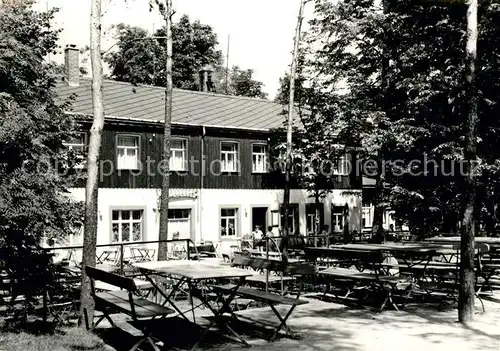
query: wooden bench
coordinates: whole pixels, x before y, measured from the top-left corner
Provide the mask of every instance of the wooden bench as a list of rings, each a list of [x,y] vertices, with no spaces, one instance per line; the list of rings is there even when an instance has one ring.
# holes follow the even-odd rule
[[[347,283],[347,292],[344,297],[345,298],[349,297],[355,289],[365,289],[369,287],[372,287],[379,291],[384,293],[384,300],[379,309],[380,313],[389,302],[396,310],[400,310],[393,300],[393,296],[396,295],[402,296],[403,290],[406,290],[411,287],[411,281],[404,277],[389,275],[383,275],[373,272],[360,272],[354,269],[331,267],[319,272],[318,274],[332,278],[337,282],[343,282]],[[329,292],[330,288],[329,284],[326,290],[325,288],[325,295]]]
[[[404,277],[389,275],[386,273],[387,267],[383,263],[386,256],[381,251],[359,250],[353,251],[339,247],[331,248],[305,248],[306,257],[310,261],[317,262],[318,258],[332,258],[338,260],[338,266],[318,271],[318,275],[322,276],[347,289],[344,298],[348,298],[355,290],[367,290],[367,288],[373,288],[377,291],[383,292],[384,298],[379,310],[381,312],[389,302],[396,310],[400,310],[392,298],[396,295],[403,296],[403,290],[411,289],[411,280]],[[325,290],[325,295],[329,292],[332,284],[329,281]],[[348,269],[354,267],[356,269]]]
[[[380,265],[384,259],[383,255],[379,252],[358,250],[354,251],[347,250],[340,247],[334,247],[336,246],[328,248],[318,248],[308,247],[304,249],[306,261],[315,263],[316,265],[321,264],[321,259],[329,259],[328,263],[334,266],[338,266],[344,268],[348,268],[352,266],[356,267],[360,271],[367,269],[380,269]]]
[[[301,263],[286,264],[281,261],[259,258],[250,257],[241,255],[236,255],[233,264],[234,266],[250,268],[257,270],[266,270],[280,273],[284,277],[294,276],[300,280],[300,285],[297,294],[295,298],[280,295],[252,287],[240,287],[236,292],[236,296],[268,304],[281,323],[277,326],[273,326],[275,330],[269,341],[274,341],[282,329],[286,329],[286,335],[295,338],[301,338],[293,333],[287,325],[286,322],[297,306],[307,304],[307,300],[300,299],[303,283],[300,277],[308,275],[314,275],[315,271],[312,265]],[[216,291],[228,294],[236,287],[231,284],[226,285],[218,285],[211,287]],[[275,307],[277,305],[291,306],[283,317]],[[233,318],[238,319],[238,317],[231,311]]]
[[[423,293],[430,296],[443,297],[439,305],[443,304],[444,300],[449,299],[458,302],[458,295],[460,283],[459,273],[460,271],[460,262],[457,258],[456,262],[436,262],[432,261],[424,265],[420,264],[414,265],[410,267],[403,267],[399,268],[401,274],[411,274],[416,281],[418,286],[423,289]],[[489,245],[482,243],[475,243],[475,276],[476,280],[475,285],[476,296],[481,303],[483,311],[485,310],[483,302],[479,295],[484,287],[488,287],[492,272],[483,263],[483,256],[489,252]],[[456,257],[460,259],[460,244],[454,244],[451,249],[455,251]],[[484,280],[480,283],[480,278]]]
[[[86,309],[84,312],[86,327],[90,330],[95,328],[105,317],[114,328],[116,326],[109,314],[123,313],[131,317],[134,322],[144,318],[153,319],[156,317],[164,317],[175,312],[174,310],[165,307],[138,296],[138,289],[133,279],[95,268],[87,266],[85,266],[85,271],[91,283],[91,295],[95,302],[95,309],[104,313],[97,321],[90,326]],[[155,351],[160,351],[151,337],[151,334],[143,323],[138,323],[138,326],[141,330],[143,336],[131,349],[131,351],[136,350],[142,343],[146,341],[152,346]],[[115,291],[96,292],[95,282],[99,281],[123,290]]]
[[[481,274],[484,281],[483,285],[493,291],[493,286],[491,282],[493,277],[500,275],[500,248],[491,248],[490,246],[490,250],[482,258],[482,269]],[[496,285],[495,288],[499,288]]]

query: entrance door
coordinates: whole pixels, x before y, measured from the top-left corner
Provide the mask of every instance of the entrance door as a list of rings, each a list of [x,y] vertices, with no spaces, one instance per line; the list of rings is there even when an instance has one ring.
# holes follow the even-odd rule
[[[252,232],[257,224],[260,228],[260,229],[264,234],[267,230],[267,214],[268,208],[266,207],[253,207],[252,210],[252,226],[251,230]]]

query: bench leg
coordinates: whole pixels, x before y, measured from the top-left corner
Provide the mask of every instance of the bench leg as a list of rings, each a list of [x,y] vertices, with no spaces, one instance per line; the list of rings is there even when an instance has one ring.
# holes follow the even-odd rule
[[[479,293],[476,293],[476,296],[479,301],[480,301],[482,308],[483,313],[485,313],[485,307],[481,297],[480,298]]]
[[[393,306],[395,310],[399,312],[399,309],[395,303],[392,298],[393,297],[393,293],[394,288],[390,287],[391,288],[386,288],[382,286],[381,288],[386,292],[384,301],[380,308],[379,312],[382,312],[388,302]]]
[[[155,351],[160,351],[160,350],[151,337],[146,335],[138,341],[129,351],[134,351],[138,349],[140,345],[146,341],[150,344]]]
[[[103,315],[102,316],[101,315],[95,324],[94,324],[92,320],[92,325],[90,329],[91,330],[95,329],[100,322],[107,316]]]
[[[112,327],[116,327],[115,323],[113,321],[107,312],[106,310],[102,311],[103,315],[99,317],[99,318],[95,324],[94,324],[93,320],[91,326],[89,326],[90,322],[88,319],[87,311],[85,310],[84,309],[84,314],[85,322],[87,330],[93,331],[104,319],[107,319],[110,324]]]
[[[90,330],[90,327],[88,317],[88,313],[86,307],[83,312],[84,312],[84,318],[86,330]]]
[[[279,333],[282,328],[286,328],[287,334],[295,338],[298,338],[298,336],[293,334],[286,324],[286,321],[292,313],[296,306],[297,305],[293,305],[287,313],[284,318],[282,317],[281,316],[274,306],[270,304],[270,306],[273,311],[280,321],[281,322],[279,326],[276,329],[270,340],[271,343],[275,340]]]

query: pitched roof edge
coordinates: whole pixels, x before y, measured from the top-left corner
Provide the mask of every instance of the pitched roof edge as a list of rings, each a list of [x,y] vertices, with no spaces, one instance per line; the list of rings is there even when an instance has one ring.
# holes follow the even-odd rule
[[[258,101],[260,102],[283,106],[283,105],[270,100],[252,97],[241,96],[229,95],[217,93],[213,93],[191,90],[175,88],[172,90],[176,91],[190,94],[194,94],[208,96],[212,96],[242,100]],[[113,84],[126,85],[126,86],[135,87],[149,88],[151,89],[164,91],[166,89],[161,86],[150,85],[144,84],[134,84],[127,82],[110,79],[104,79],[104,82],[109,82]],[[80,77],[81,80],[91,81],[93,79],[90,77]]]
[[[199,124],[176,122],[172,122],[173,127],[174,126],[199,127],[211,128],[218,129],[223,129],[236,130],[247,131],[262,132],[266,133],[270,132],[270,129],[260,128],[238,127],[217,125],[203,124]],[[136,122],[145,123],[156,125],[163,125],[163,121],[160,121],[151,119],[147,119],[124,117],[120,117],[105,115],[105,119],[115,121],[128,122],[132,123]],[[66,112],[67,114],[75,116],[83,116],[91,119],[92,115],[70,112]]]

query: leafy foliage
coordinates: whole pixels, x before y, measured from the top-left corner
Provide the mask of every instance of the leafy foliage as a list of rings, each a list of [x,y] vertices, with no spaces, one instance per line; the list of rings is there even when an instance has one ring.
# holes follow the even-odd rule
[[[112,69],[112,79],[129,82],[135,84],[145,84],[161,86],[165,84],[166,45],[165,32],[164,28],[157,30],[154,36],[163,38],[154,39],[149,37],[148,32],[144,29],[123,24],[116,25],[117,35],[118,51],[108,54],[105,59]],[[191,90],[198,90],[198,73],[201,68],[207,65],[218,67],[222,65],[222,52],[216,49],[218,42],[217,36],[213,29],[208,25],[203,24],[198,21],[191,22],[188,16],[184,15],[172,26],[173,50],[173,79],[174,87]]]
[[[311,23],[306,60],[307,73],[305,77],[308,85],[321,86],[320,91],[336,101],[338,113],[334,123],[340,139],[346,144],[359,146],[360,156],[367,160],[372,158],[373,169],[364,169],[365,173],[374,177],[377,181],[372,201],[379,207],[394,207],[397,217],[409,222],[424,232],[440,224],[444,230],[454,230],[461,211],[463,190],[460,163],[463,159],[464,129],[467,101],[464,88],[465,74],[465,7],[459,3],[443,6],[405,1],[383,2],[364,0],[331,2],[326,0],[317,0],[315,4],[315,18]],[[481,10],[481,33],[479,58],[480,106],[479,149],[481,165],[480,169],[479,190],[484,196],[477,212],[493,214],[498,202],[495,196],[497,186],[498,154],[494,145],[498,145],[498,120],[497,115],[499,60],[497,45],[498,31],[498,7],[485,4]]]
[[[68,159],[67,151],[61,142],[73,134],[75,125],[74,120],[63,112],[64,106],[57,106],[54,101],[53,90],[55,83],[52,67],[44,63],[44,57],[55,50],[58,32],[46,30],[55,11],[36,13],[24,7],[0,9],[0,247],[3,263],[13,272],[23,294],[31,297],[40,290],[44,283],[40,278],[47,270],[48,259],[39,249],[40,244],[45,237],[55,239],[63,237],[80,218],[81,213],[78,204],[73,203],[66,194],[71,178],[63,174],[60,161]]]
[[[267,98],[267,94],[262,91],[263,83],[253,79],[253,75],[254,71],[251,69],[243,69],[234,65],[229,75],[228,90],[229,95],[241,96],[258,98],[265,99]]]
[[[262,91],[263,83],[253,79],[253,69],[244,69],[234,66],[229,73],[223,65],[223,56],[221,51],[217,49],[218,39],[212,27],[197,21],[191,22],[188,16],[184,15],[172,26],[173,50],[173,83],[176,88],[191,90],[200,90],[199,71],[206,66],[211,66],[214,71],[213,77],[216,93],[261,98],[267,98],[266,94]],[[135,84],[144,84],[160,86],[165,86],[166,46],[165,32],[164,28],[157,30],[152,39],[146,30],[124,24],[116,25],[118,51],[105,55],[105,61],[111,66],[111,79],[128,82]],[[228,88],[226,93],[226,78],[228,78]]]
[[[335,128],[335,121],[339,113],[337,100],[328,94],[324,94],[317,85],[306,86],[306,81],[305,71],[307,70],[305,58],[307,48],[302,47],[299,51],[295,83],[294,98],[298,120],[293,129],[292,168],[292,175],[295,185],[308,191],[310,197],[314,197],[317,203],[325,197],[339,179],[337,172],[341,166],[339,158],[345,154],[346,150],[345,145],[339,145],[337,132]],[[284,127],[275,130],[270,144],[272,149],[283,165],[285,161],[286,143],[286,121]],[[286,74],[280,80],[280,88],[274,101],[288,107],[290,88],[290,76]],[[288,115],[288,111],[284,110],[284,114]]]

